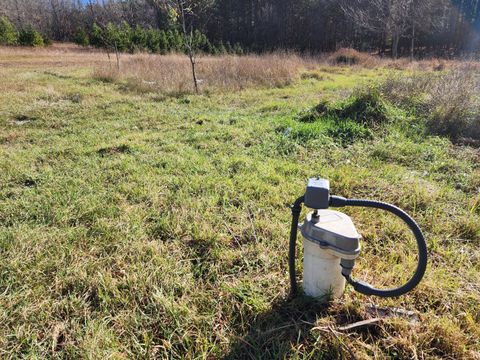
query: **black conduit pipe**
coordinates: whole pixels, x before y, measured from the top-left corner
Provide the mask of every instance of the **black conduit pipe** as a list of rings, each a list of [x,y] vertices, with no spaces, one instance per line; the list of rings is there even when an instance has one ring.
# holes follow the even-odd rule
[[[426,242],[422,232],[415,220],[409,216],[406,212],[395,206],[387,203],[371,200],[346,199],[338,196],[330,196],[330,206],[335,207],[341,207],[348,206],[374,208],[390,212],[403,220],[412,232],[417,243],[418,253],[418,260],[417,267],[413,276],[408,282],[398,288],[388,289],[379,289],[373,288],[370,284],[352,279],[349,275],[345,276],[348,283],[352,285],[355,290],[366,295],[373,295],[381,297],[397,297],[405,294],[417,286],[422,279],[426,270],[428,258],[428,252]]]
[[[289,247],[289,270],[291,289],[291,297],[296,296],[297,292],[296,271],[295,267],[296,249],[297,233],[298,231],[299,219],[302,208],[302,204],[304,201],[304,196],[297,199],[291,208],[292,214],[292,219],[290,236]]]

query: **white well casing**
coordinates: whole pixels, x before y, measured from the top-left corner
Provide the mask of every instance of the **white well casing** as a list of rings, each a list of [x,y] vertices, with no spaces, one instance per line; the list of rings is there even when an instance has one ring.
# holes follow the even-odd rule
[[[360,254],[360,237],[350,217],[343,213],[331,210],[317,210],[314,217],[313,212],[306,215],[305,221],[301,226],[301,231],[303,238],[304,255],[303,288],[305,294],[312,297],[320,298],[320,300],[328,301],[331,298],[336,298],[341,297],[344,291],[346,281],[342,273],[341,260],[354,261]]]
[[[323,299],[327,301],[332,298],[337,298],[341,297],[344,291],[346,282],[341,272],[340,258],[323,249],[317,244],[303,237],[304,256],[303,265],[303,289],[306,295]]]

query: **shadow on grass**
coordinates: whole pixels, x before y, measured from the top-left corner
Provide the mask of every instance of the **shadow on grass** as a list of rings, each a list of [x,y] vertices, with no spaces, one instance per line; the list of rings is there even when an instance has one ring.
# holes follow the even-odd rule
[[[316,319],[329,316],[329,306],[307,297],[298,297],[294,299],[283,300],[274,304],[268,312],[258,315],[253,323],[250,327],[247,334],[237,340],[232,349],[223,359],[227,360],[234,359],[280,359],[290,357],[293,344],[297,349],[301,346],[307,348],[313,345],[316,341],[312,338],[310,330],[315,326]],[[325,358],[336,358],[341,355],[341,349],[335,347],[331,348],[328,344],[325,344],[327,348],[321,349],[324,354]],[[302,352],[311,352],[304,348]],[[310,349],[312,352],[316,349]]]

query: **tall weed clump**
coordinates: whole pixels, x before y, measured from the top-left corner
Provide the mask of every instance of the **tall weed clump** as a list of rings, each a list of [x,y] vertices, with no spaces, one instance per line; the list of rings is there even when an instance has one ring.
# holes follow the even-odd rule
[[[394,75],[379,83],[370,86],[358,88],[349,98],[336,103],[323,102],[300,116],[298,120],[305,123],[315,122],[320,119],[327,120],[335,119],[338,126],[332,134],[340,131],[345,134],[349,133],[342,130],[345,121],[349,121],[349,132],[352,128],[352,122],[374,131],[384,124],[393,122],[396,118],[407,117],[415,120],[416,125],[416,134],[423,135],[436,135],[448,137],[452,142],[456,143],[480,146],[480,75],[472,68],[465,67],[452,70],[446,73],[436,72],[424,72],[411,75]],[[355,130],[362,129],[356,126]]]
[[[460,140],[466,138],[480,139],[480,117],[479,84],[478,79],[470,72],[460,71],[456,71],[439,79],[432,87],[428,95],[425,103],[426,107],[429,112],[428,121],[428,126],[431,131],[438,134],[448,136],[455,140]]]
[[[412,113],[425,122],[428,133],[449,137],[453,142],[462,142],[468,139],[480,142],[480,99],[479,95],[480,81],[477,73],[467,68],[462,68],[441,75],[426,74],[407,76],[396,76],[389,79],[380,85],[380,90],[386,99]]]

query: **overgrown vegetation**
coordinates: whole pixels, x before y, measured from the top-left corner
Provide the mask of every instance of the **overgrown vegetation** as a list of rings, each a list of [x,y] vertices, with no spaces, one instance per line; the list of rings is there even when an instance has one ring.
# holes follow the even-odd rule
[[[479,81],[478,72],[467,67],[453,70],[442,74],[426,73],[419,73],[412,75],[398,74],[391,74],[386,79],[367,86],[358,87],[347,99],[334,102],[323,101],[311,109],[299,115],[298,121],[305,123],[334,120],[337,124],[352,123],[357,123],[366,129],[377,130],[384,124],[389,122],[408,127],[412,125],[416,128],[415,133],[425,135],[439,135],[449,137],[453,142],[474,145],[480,145],[480,112]]]
[[[410,76],[401,76],[391,77],[381,85],[380,89],[390,101],[415,115],[419,121],[425,120],[429,132],[431,133],[450,137],[453,141],[459,141],[471,139],[480,141],[480,102],[479,91],[480,80],[477,70],[466,67],[438,75],[422,74]]]
[[[300,76],[307,63],[300,59],[249,57],[201,58],[199,63],[219,61],[211,69],[227,68],[218,79],[244,84],[198,95],[168,96],[159,85],[140,93],[124,79],[107,82],[92,78],[91,64],[110,66],[105,53],[61,48],[33,50],[3,47],[0,56],[0,307],[0,353],[2,358],[175,358],[278,359],[373,358],[477,359],[480,351],[480,260],[480,172],[477,148],[453,145],[446,136],[433,135],[427,129],[429,111],[423,111],[432,87],[411,78],[411,71],[329,66],[319,62],[308,65],[307,76]],[[429,250],[429,268],[420,286],[402,299],[382,299],[362,296],[348,287],[344,298],[325,307],[308,298],[288,299],[287,255],[290,212],[287,206],[304,191],[306,177],[319,174],[331,180],[333,193],[350,197],[369,197],[394,203],[412,214],[425,232]],[[396,285],[408,278],[415,265],[415,244],[404,225],[384,213],[351,209],[350,213],[363,237],[361,257],[354,275],[383,288]],[[285,66],[289,81],[279,86],[272,82],[267,63]],[[426,76],[445,86],[458,75],[429,70]],[[132,69],[142,69],[161,56],[143,54],[124,58],[147,62]],[[302,120],[304,110],[316,107],[314,118]],[[168,57],[180,69],[185,56]],[[242,59],[240,70],[224,65]],[[367,326],[347,327],[362,320],[372,320]],[[256,72],[264,84],[257,86]]]
[[[214,57],[204,56],[198,59],[198,67],[199,87],[202,92],[219,92],[227,90],[240,90],[249,87],[281,87],[290,84],[299,77],[300,70],[312,66],[313,62],[296,55],[281,53],[267,55],[229,56],[218,56]],[[122,57],[120,70],[108,64],[96,68],[95,73],[96,78],[121,84],[132,90],[143,92],[153,92],[168,95],[183,95],[193,93],[194,89],[190,73],[190,65],[187,58],[179,55],[154,56],[150,55],[138,55],[131,57]]]

